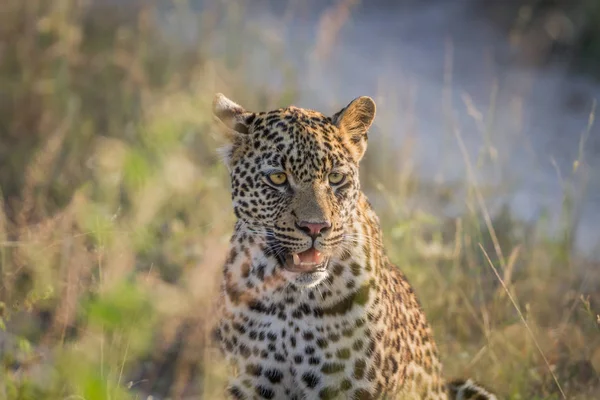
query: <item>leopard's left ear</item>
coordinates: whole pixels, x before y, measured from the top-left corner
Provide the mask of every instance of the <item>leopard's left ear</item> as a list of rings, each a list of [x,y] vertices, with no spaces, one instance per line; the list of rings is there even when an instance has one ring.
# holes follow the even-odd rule
[[[375,117],[376,109],[376,105],[372,98],[367,96],[363,96],[355,99],[332,117],[332,121],[338,128],[345,139],[348,146],[355,160],[358,162],[363,156],[367,146],[368,131]]]
[[[213,100],[213,105],[212,109],[214,118],[219,126],[219,130],[223,133],[227,140],[227,144],[219,150],[228,169],[237,155],[242,154],[245,146],[252,121],[255,117],[254,113],[246,111],[243,107],[229,99],[221,93],[217,93]]]
[[[213,100],[213,105],[212,109],[214,117],[227,129],[225,130],[227,135],[230,140],[234,139],[239,134],[247,134],[249,131],[249,124],[248,120],[253,114],[253,113],[246,111],[243,107],[229,99],[221,93],[217,93]]]

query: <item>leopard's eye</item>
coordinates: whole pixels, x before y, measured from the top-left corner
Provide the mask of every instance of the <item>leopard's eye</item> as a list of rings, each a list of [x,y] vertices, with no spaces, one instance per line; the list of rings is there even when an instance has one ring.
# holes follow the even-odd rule
[[[284,185],[287,181],[287,176],[285,173],[281,172],[276,172],[268,175],[267,177],[271,184],[278,186]]]
[[[345,179],[346,176],[344,174],[333,172],[334,173],[330,173],[328,177],[329,183],[333,185],[338,185],[342,183]]]

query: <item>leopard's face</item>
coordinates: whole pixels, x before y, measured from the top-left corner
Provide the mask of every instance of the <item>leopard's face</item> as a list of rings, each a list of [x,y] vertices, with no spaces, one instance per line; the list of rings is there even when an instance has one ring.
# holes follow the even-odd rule
[[[352,242],[347,227],[356,214],[360,189],[358,172],[360,159],[366,146],[366,130],[374,117],[374,104],[370,98],[359,98],[331,118],[317,112],[292,107],[264,113],[249,113],[224,98],[219,99],[230,107],[219,113],[217,100],[215,113],[228,127],[232,140],[224,152],[231,176],[233,208],[248,235],[266,237],[268,251],[278,260],[284,277],[291,283],[301,287],[314,286],[326,279],[329,273],[330,258],[341,256]]]

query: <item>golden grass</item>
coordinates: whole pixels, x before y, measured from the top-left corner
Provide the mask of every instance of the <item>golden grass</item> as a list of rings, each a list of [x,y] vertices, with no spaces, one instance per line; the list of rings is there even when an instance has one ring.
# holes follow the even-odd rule
[[[205,45],[196,50],[172,46],[157,27],[155,7],[145,6],[126,10],[104,5],[100,10],[77,0],[5,0],[0,6],[0,92],[4,93],[0,106],[0,399],[141,399],[150,394],[175,398],[216,398],[225,373],[218,354],[208,343],[208,329],[218,288],[219,271],[233,221],[229,205],[228,178],[215,153],[221,139],[211,131],[210,101],[214,92],[223,90],[250,108],[263,109],[293,102],[294,86],[274,92],[248,86],[244,78],[242,54],[212,54]],[[384,224],[386,242],[392,259],[407,273],[419,294],[434,329],[449,376],[473,376],[509,399],[588,398],[600,387],[600,333],[598,327],[599,266],[573,255],[570,244],[543,236],[543,227],[518,222],[507,212],[490,216],[485,200],[495,192],[468,181],[454,185],[419,181],[412,172],[408,149],[399,165],[396,154],[386,148],[385,133],[379,140],[374,134],[363,168],[363,183],[373,197]],[[240,22],[240,16],[215,6],[214,15],[198,15],[203,43],[217,37],[234,42],[242,36],[270,42],[271,37],[238,24],[215,26],[216,16]],[[410,201],[417,192],[444,203],[458,190],[468,193],[466,214],[451,220],[430,215]],[[327,63],[323,56],[335,45],[336,33],[355,3],[349,0],[328,11],[321,21],[335,21],[324,25],[314,48],[315,62]],[[465,96],[466,105],[483,131],[489,116],[474,109]],[[170,18],[191,18],[179,2]],[[278,67],[286,65],[275,56],[269,62]],[[377,124],[384,133],[389,122],[385,118]],[[478,167],[464,154],[470,172]],[[401,166],[398,174],[390,166]]]

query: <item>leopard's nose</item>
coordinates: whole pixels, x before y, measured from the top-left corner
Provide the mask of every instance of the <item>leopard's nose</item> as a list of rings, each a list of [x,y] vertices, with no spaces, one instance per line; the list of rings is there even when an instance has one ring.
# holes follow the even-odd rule
[[[328,221],[311,222],[305,221],[300,221],[296,223],[296,227],[306,233],[313,238],[313,239],[326,232],[331,228],[331,223]]]

